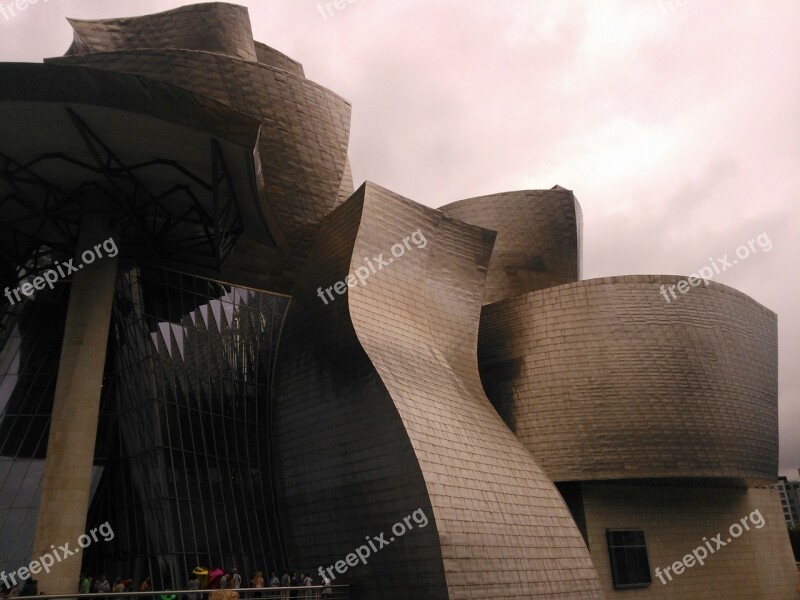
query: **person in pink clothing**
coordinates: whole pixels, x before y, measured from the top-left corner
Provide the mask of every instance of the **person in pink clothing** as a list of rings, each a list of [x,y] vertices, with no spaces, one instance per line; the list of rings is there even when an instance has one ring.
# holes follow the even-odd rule
[[[218,568],[212,568],[209,573],[208,584],[209,589],[219,589],[220,581],[224,574],[222,570]]]

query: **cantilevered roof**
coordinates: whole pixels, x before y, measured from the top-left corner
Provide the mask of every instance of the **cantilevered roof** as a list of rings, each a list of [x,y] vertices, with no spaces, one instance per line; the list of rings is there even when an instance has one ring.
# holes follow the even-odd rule
[[[4,82],[15,82],[0,94],[4,123],[0,130],[1,217],[8,216],[6,245],[0,244],[0,261],[20,265],[37,244],[52,244],[56,250],[66,250],[75,239],[76,207],[115,206],[125,214],[125,252],[140,260],[153,258],[159,265],[225,281],[288,294],[294,285],[321,221],[354,190],[347,157],[351,104],[305,77],[300,63],[254,40],[246,7],[213,2],[137,17],[94,21],[70,19],[75,36],[66,56],[46,60],[46,65],[8,66]],[[37,187],[46,200],[31,201]]]
[[[134,75],[70,66],[8,63],[0,65],[0,182],[0,253],[19,264],[40,245],[73,253],[79,217],[87,211],[109,213],[119,218],[121,251],[125,256],[161,258],[219,270],[242,232],[262,243],[264,251],[277,248],[283,242],[260,194],[264,187],[256,161],[261,121],[205,97],[159,82]]]

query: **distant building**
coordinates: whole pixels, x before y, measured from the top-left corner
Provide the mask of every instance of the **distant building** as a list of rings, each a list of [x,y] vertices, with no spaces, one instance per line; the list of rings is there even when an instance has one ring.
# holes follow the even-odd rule
[[[800,526],[800,481],[789,481],[787,477],[781,476],[776,484],[769,486],[778,491],[787,526],[796,528]],[[797,473],[800,477],[800,468]]]

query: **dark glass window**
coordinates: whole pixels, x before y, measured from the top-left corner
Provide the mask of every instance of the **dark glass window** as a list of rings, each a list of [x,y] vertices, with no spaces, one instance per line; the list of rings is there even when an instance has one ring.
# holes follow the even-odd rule
[[[614,588],[629,588],[650,586],[651,578],[644,534],[643,530],[611,530],[606,530],[613,582]]]
[[[188,573],[196,566],[237,567],[242,575],[289,568],[289,558],[277,501],[271,434],[271,387],[280,334],[289,298],[224,284],[161,269],[135,267],[118,273],[107,352],[87,528],[109,522],[115,534],[111,540],[89,546],[82,554],[85,573],[107,573],[142,580],[149,575],[156,590],[184,587]],[[0,570],[8,572],[30,562],[69,290],[66,282],[11,307],[0,298]]]
[[[7,572],[17,569],[30,561],[40,496],[40,487],[48,438],[51,412],[69,288],[68,283],[62,283],[53,289],[37,292],[35,300],[27,298],[16,304],[0,303],[0,541],[0,570]]]
[[[89,547],[84,554],[84,570],[92,573],[113,572],[139,581],[148,576],[162,589],[182,587],[194,566],[237,567],[242,575],[288,568],[288,556],[276,500],[271,447],[270,392],[281,327],[289,302],[288,298],[150,267],[141,267],[118,274],[111,333],[114,360],[115,410],[110,429],[98,432],[98,440],[108,439],[107,470],[89,513],[89,523],[109,522],[129,533],[106,543]]]

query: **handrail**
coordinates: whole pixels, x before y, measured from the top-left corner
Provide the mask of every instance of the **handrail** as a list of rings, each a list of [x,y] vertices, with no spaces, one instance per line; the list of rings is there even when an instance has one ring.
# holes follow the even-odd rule
[[[170,590],[119,592],[96,592],[85,594],[78,593],[51,595],[44,594],[36,596],[1,596],[0,598],[9,598],[15,600],[53,600],[69,598],[96,598],[100,597],[107,598],[122,597],[171,595],[208,594],[221,590],[211,589],[200,589],[198,590]],[[322,584],[308,586],[269,587],[255,588],[225,588],[228,592],[247,593],[249,598],[257,598],[254,594],[264,595],[282,591],[308,591],[329,589],[333,590],[338,588],[340,592],[344,590],[349,590],[349,584],[332,584],[326,585]]]

